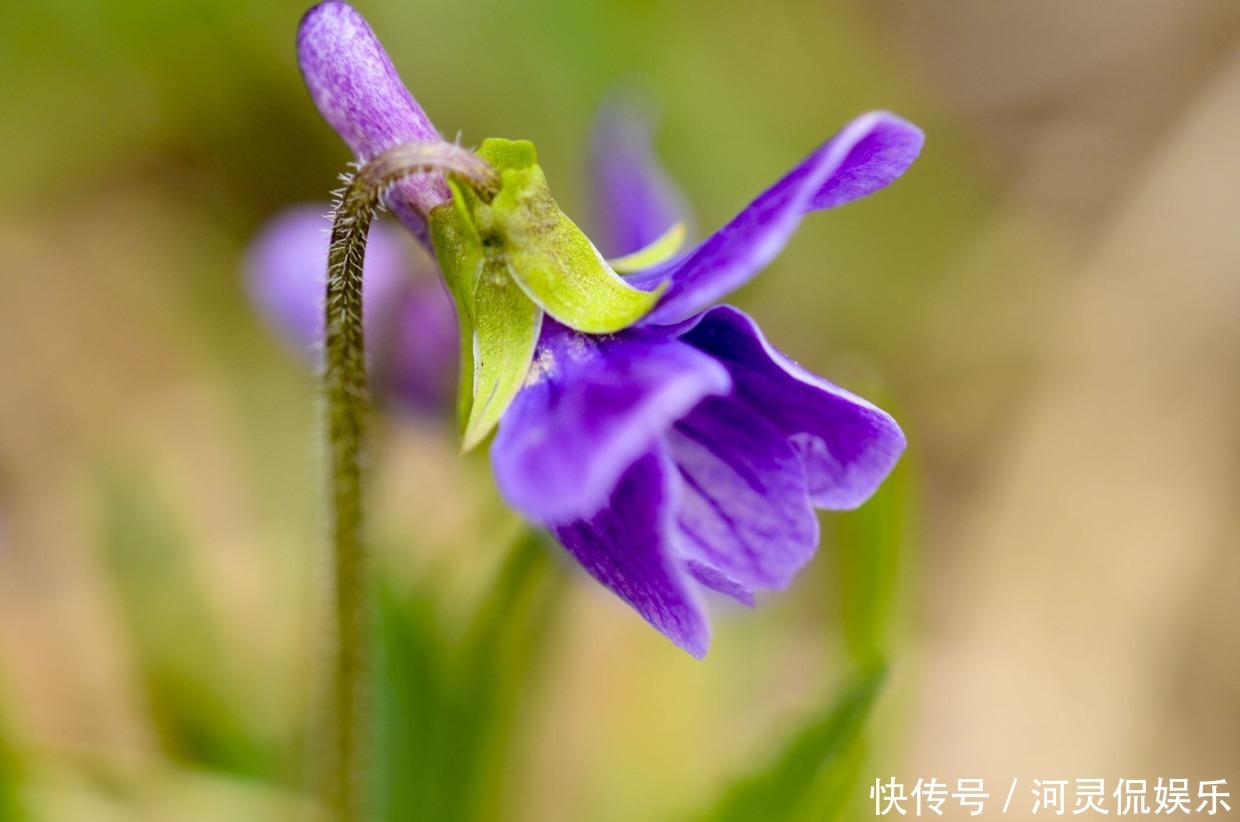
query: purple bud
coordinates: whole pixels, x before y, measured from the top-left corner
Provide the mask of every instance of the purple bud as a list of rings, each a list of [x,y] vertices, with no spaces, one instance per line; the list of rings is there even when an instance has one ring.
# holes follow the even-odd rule
[[[310,9],[301,21],[297,46],[300,67],[312,100],[326,121],[351,148],[361,163],[383,151],[408,142],[438,143],[444,141],[421,107],[403,84],[388,55],[364,18],[345,2],[324,2]],[[406,178],[394,187],[386,202],[396,216],[425,243],[427,242],[426,213],[451,197],[439,174],[417,174]]]

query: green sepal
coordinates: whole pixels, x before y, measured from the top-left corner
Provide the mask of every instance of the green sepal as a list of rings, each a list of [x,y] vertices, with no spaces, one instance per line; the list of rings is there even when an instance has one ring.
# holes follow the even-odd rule
[[[508,274],[503,256],[495,251],[486,255],[482,274],[475,292],[473,342],[473,399],[463,436],[462,450],[469,450],[482,441],[497,424],[523,384],[533,358],[542,323],[543,311],[530,300]]]
[[[478,156],[490,163],[497,171],[530,169],[538,167],[537,154],[533,143],[527,140],[510,140],[499,138],[488,138],[483,140],[477,152]]]
[[[461,329],[461,372],[457,411],[463,451],[472,449],[490,434],[525,380],[541,328],[542,312],[509,277],[501,248],[483,245],[470,211],[479,205],[473,193],[452,183],[453,202],[434,209],[430,216],[431,236],[443,275],[457,308]]]
[[[623,274],[636,272],[670,260],[682,248],[687,232],[685,223],[680,222],[675,224],[662,235],[644,248],[624,256],[608,260],[609,266],[618,273]]]
[[[431,211],[429,222],[432,241],[442,273],[455,307],[459,325],[460,350],[458,394],[456,408],[458,435],[464,436],[472,408],[474,372],[473,347],[473,307],[474,291],[483,267],[483,254],[481,244],[465,203],[465,195],[455,183],[448,182],[454,196],[454,200]]]
[[[474,289],[481,274],[484,253],[481,239],[472,217],[472,201],[476,196],[468,189],[449,179],[448,184],[453,196],[452,201],[432,211],[431,220],[432,241],[448,286],[455,298],[461,300],[461,307],[467,310],[472,319]]]
[[[553,317],[573,329],[587,333],[611,333],[633,325],[654,307],[667,285],[650,292],[635,288],[614,272],[583,232],[557,207],[532,145],[528,142],[487,139],[477,152],[500,172],[503,185],[490,204],[478,203],[473,214],[484,244],[502,246],[509,273],[526,294]]]
[[[634,324],[654,307],[665,287],[649,292],[636,289],[616,274],[586,237],[555,204],[531,142],[488,139],[477,152],[501,174],[501,188],[489,202],[469,187],[449,180],[453,199],[430,212],[431,239],[461,324],[461,376],[457,410],[464,451],[473,448],[489,435],[524,383],[535,352],[544,310],[571,328],[588,333],[613,333]],[[680,243],[675,229],[650,253],[670,255]]]

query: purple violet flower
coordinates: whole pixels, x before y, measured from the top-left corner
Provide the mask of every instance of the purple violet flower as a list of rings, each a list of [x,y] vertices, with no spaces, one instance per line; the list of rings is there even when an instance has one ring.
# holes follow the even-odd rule
[[[813,508],[851,509],[866,501],[894,466],[905,447],[904,435],[889,415],[862,399],[803,370],[770,346],[753,320],[734,307],[708,305],[755,275],[785,245],[806,212],[840,205],[884,187],[904,171],[921,149],[921,131],[890,114],[876,113],[860,117],[803,161],[696,249],[628,279],[638,285],[672,282],[658,308],[634,327],[607,337],[582,336],[547,318],[528,382],[502,419],[490,453],[497,484],[507,500],[527,517],[545,524],[586,569],[680,647],[701,657],[710,639],[699,588],[706,587],[752,606],[756,590],[785,589],[818,547],[818,522]],[[650,211],[631,209],[638,170],[632,167],[623,187],[603,188],[610,222],[639,237],[657,233],[641,227]],[[647,192],[660,189],[653,176]]]
[[[365,260],[364,285],[364,311],[371,380],[381,400],[392,406],[430,414],[448,411],[454,403],[458,365],[458,330],[451,303],[428,257],[418,253],[393,225],[380,221],[372,225]],[[270,219],[255,239],[245,260],[246,284],[252,300],[291,348],[311,358],[320,355],[324,336],[326,263],[330,224],[324,216],[330,209],[326,203],[291,206]]]
[[[851,509],[863,503],[891,471],[906,445],[902,431],[886,412],[797,366],[768,343],[754,321],[737,308],[711,305],[753,277],[782,250],[806,213],[845,204],[884,187],[901,175],[921,151],[921,130],[894,115],[877,111],[854,120],[696,248],[630,275],[627,281],[646,290],[670,284],[653,311],[631,328],[609,335],[583,335],[544,315],[536,353],[523,387],[503,416],[490,455],[500,493],[524,516],[547,527],[584,568],[681,648],[698,657],[705,655],[711,634],[702,599],[706,588],[751,605],[758,590],[784,589],[817,549],[818,523],[813,509]],[[309,11],[298,44],[303,71],[315,104],[361,159],[403,141],[440,139],[363,19],[345,3],[328,1]],[[599,135],[599,192],[614,253],[629,253],[664,232],[682,211],[639,131]],[[435,179],[422,176],[392,192],[388,205],[423,240],[428,212],[449,197]]]

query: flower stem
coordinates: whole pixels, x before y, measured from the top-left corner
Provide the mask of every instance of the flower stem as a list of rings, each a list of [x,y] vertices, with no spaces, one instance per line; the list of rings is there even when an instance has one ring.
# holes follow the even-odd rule
[[[363,456],[370,409],[365,361],[362,308],[363,259],[369,227],[385,193],[404,176],[420,172],[450,173],[481,192],[493,193],[499,184],[494,170],[476,155],[452,144],[412,143],[383,152],[364,165],[346,188],[336,209],[329,248],[327,278],[324,388],[328,419],[333,637],[329,705],[319,741],[324,761],[323,798],[336,822],[355,822],[364,819],[368,789],[365,762],[370,726],[368,680],[371,633],[369,602],[369,566],[364,537],[364,487]]]

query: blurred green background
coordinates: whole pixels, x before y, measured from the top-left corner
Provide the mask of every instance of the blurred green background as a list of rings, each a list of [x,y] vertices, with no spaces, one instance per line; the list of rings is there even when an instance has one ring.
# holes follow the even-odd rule
[[[585,142],[598,102],[618,88],[637,88],[660,106],[659,153],[694,205],[699,231],[716,227],[851,116],[890,108],[926,128],[927,151],[904,179],[876,197],[808,220],[785,253],[737,298],[781,348],[814,370],[891,408],[910,436],[910,453],[883,493],[857,514],[825,516],[822,554],[791,590],[750,612],[716,606],[715,647],[700,664],[673,648],[609,595],[540,546],[511,545],[519,525],[495,498],[483,459],[459,459],[449,430],[433,421],[385,420],[376,432],[375,520],[382,556],[381,808],[389,819],[611,820],[713,818],[868,818],[866,788],[876,778],[982,777],[1000,794],[1012,778],[1240,778],[1240,261],[1240,8],[1231,0],[716,2],[641,0],[569,3],[358,0],[404,78],[442,132],[472,145],[489,136],[533,139],[561,204],[589,225]],[[322,571],[314,382],[247,303],[240,264],[253,233],[283,205],[325,199],[350,156],[309,104],[294,63],[293,38],[304,1],[5,0],[0,18],[0,819],[273,819],[297,813]],[[863,675],[879,657],[890,663],[866,732],[858,728],[877,681]]]

